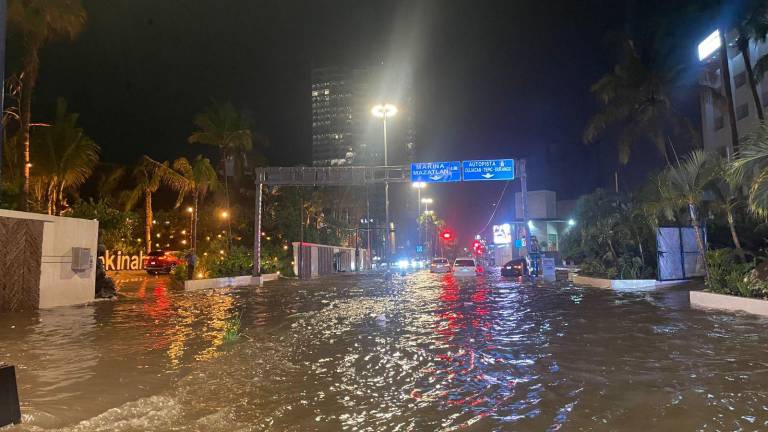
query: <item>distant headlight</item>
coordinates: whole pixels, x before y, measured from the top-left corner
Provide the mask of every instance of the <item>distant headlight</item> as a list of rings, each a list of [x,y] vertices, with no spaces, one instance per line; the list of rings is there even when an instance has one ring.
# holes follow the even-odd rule
[[[409,267],[409,263],[408,260],[399,260],[397,264],[400,269],[406,269]]]

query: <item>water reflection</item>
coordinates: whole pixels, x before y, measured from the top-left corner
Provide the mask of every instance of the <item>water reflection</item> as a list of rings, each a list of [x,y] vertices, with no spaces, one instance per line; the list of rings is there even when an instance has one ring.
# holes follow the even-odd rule
[[[679,301],[679,293],[617,293],[546,282],[503,280],[489,271],[471,280],[421,273],[387,279],[377,275],[334,277],[305,282],[282,281],[264,288],[193,293],[180,291],[161,277],[120,287],[125,300],[31,316],[0,316],[0,342],[19,340],[0,356],[22,366],[20,378],[28,423],[21,430],[109,431],[170,430],[482,430],[764,430],[768,428],[768,369],[765,328],[768,321],[752,317],[695,311]],[[241,312],[247,337],[234,344],[225,344],[223,336],[228,318]]]

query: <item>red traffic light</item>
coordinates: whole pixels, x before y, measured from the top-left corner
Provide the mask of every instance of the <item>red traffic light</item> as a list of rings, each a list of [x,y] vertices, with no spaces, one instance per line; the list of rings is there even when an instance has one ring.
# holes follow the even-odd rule
[[[449,230],[445,229],[441,234],[441,238],[444,240],[451,240],[453,237],[453,233]]]

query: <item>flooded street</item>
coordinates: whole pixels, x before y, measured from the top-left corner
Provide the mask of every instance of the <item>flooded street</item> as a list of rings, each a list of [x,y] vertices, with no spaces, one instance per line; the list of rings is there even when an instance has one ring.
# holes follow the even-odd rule
[[[121,301],[0,316],[0,360],[16,364],[25,424],[11,431],[166,431],[359,430],[363,431],[496,430],[544,431],[549,430],[765,430],[768,426],[768,321],[758,317],[691,310],[684,290],[649,293],[623,293],[551,283],[520,283],[489,274],[466,280],[423,272],[387,280],[381,275],[346,275],[303,282],[281,280],[256,289],[183,292],[163,277],[120,280]],[[231,342],[226,336],[229,321],[241,316],[243,336]]]

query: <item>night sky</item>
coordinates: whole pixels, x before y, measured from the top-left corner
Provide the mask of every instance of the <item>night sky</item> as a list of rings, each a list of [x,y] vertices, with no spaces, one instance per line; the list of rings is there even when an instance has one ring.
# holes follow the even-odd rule
[[[521,157],[529,158],[530,189],[551,188],[563,198],[573,198],[607,183],[616,164],[609,143],[587,147],[580,141],[583,128],[596,107],[588,87],[612,67],[615,59],[605,42],[605,32],[624,28],[628,7],[624,1],[320,1],[86,0],[87,28],[74,43],[51,43],[42,53],[42,69],[35,101],[35,120],[47,120],[59,95],[69,99],[71,111],[80,112],[82,125],[102,148],[104,162],[130,163],[144,153],[161,160],[204,152],[187,144],[194,114],[204,109],[211,97],[230,100],[250,115],[254,131],[267,135],[273,144],[266,154],[272,165],[291,165],[311,162],[310,68],[314,65],[381,63],[406,66],[413,72],[417,114],[416,158],[421,161]],[[436,186],[428,194],[435,198],[437,211],[464,236],[484,226],[503,183]],[[520,188],[515,182],[501,208],[511,214],[512,193]]]

